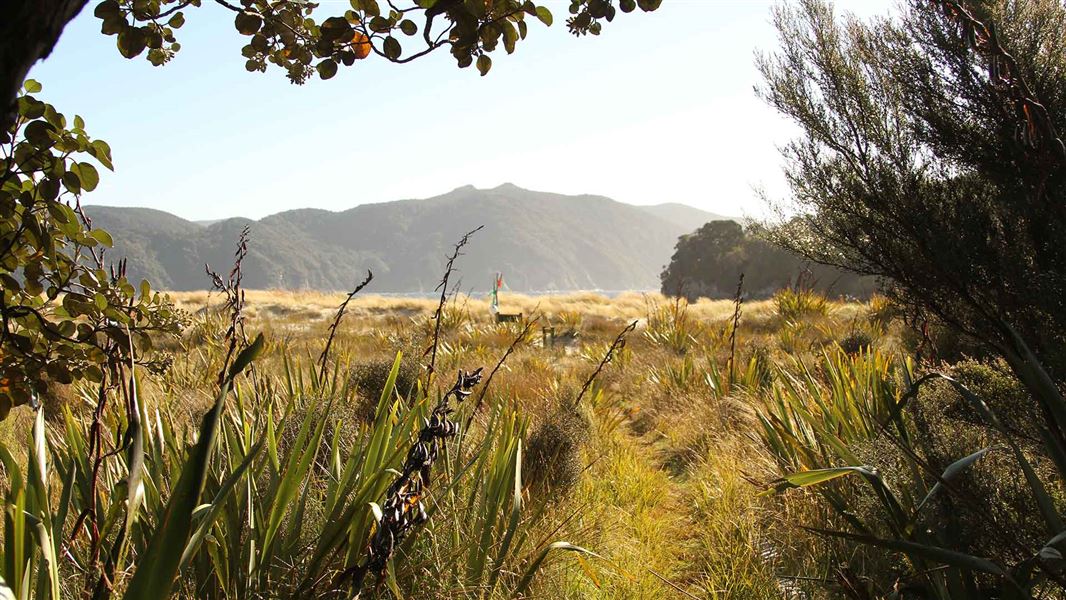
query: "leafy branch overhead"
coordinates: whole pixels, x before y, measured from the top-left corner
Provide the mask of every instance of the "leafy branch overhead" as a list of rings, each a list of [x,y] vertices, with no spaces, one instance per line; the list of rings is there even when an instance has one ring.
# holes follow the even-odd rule
[[[104,260],[104,251],[113,245],[110,234],[94,227],[81,206],[81,196],[97,187],[100,176],[96,165],[112,170],[111,149],[104,141],[88,137],[82,117],[68,118],[33,95],[42,90],[38,82],[27,80],[16,104],[18,112],[11,128],[0,132],[0,345],[0,420],[10,408],[42,397],[51,381],[65,384],[84,379],[99,383],[116,365],[128,363],[134,350],[140,365],[158,372],[165,369],[171,357],[154,349],[152,337],[180,332],[184,317],[145,280],[136,287],[126,276],[125,260],[112,265]]]
[[[462,69],[475,63],[482,76],[492,67],[490,55],[502,44],[507,54],[513,53],[518,42],[526,38],[531,17],[550,27],[555,19],[550,10],[529,0],[414,0],[403,6],[391,0],[349,0],[350,7],[337,15],[335,5],[298,0],[213,0],[217,4],[233,12],[236,32],[251,39],[242,49],[248,71],[265,71],[270,63],[285,70],[291,82],[301,84],[316,73],[324,80],[333,77],[341,65],[350,66],[373,55],[395,63],[406,63],[446,46]],[[94,13],[102,22],[102,33],[116,36],[119,53],[130,59],[143,55],[155,66],[164,65],[181,49],[174,32],[185,24],[185,9],[202,5],[202,0],[105,0],[96,5]],[[599,34],[604,21],[611,22],[619,10],[627,13],[636,10],[654,11],[663,0],[619,0],[616,8],[614,0],[571,0],[567,27],[573,35]]]

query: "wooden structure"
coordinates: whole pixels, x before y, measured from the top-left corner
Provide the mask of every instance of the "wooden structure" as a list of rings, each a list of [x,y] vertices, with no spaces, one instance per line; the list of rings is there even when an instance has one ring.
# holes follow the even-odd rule
[[[502,273],[497,273],[494,280],[491,296],[490,312],[494,315],[497,323],[512,322],[521,322],[523,318],[523,313],[502,313],[499,309],[499,292],[502,287],[503,283]]]

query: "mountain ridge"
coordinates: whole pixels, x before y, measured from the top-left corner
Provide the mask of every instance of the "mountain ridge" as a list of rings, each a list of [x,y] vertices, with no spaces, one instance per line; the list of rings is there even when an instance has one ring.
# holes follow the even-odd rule
[[[631,205],[593,194],[571,195],[529,191],[509,183],[486,190],[467,185],[434,197],[363,204],[342,211],[308,208],[286,210],[255,220],[237,217],[199,224],[158,209],[97,206],[85,207],[95,225],[107,230],[117,242],[111,256],[128,258],[131,278],[146,277],[158,288],[177,290],[203,289],[210,284],[204,272],[204,262],[221,271],[229,265],[240,230],[247,225],[252,229],[248,257],[244,266],[244,284],[250,288],[267,288],[347,290],[370,269],[375,272],[375,292],[422,292],[432,290],[440,279],[446,253],[462,234],[483,224],[486,228],[472,239],[461,265],[465,288],[486,289],[493,273],[503,271],[511,288],[520,291],[599,289],[657,289],[659,273],[668,260],[678,237],[703,225],[656,214],[659,208]],[[720,217],[688,206],[682,210],[687,221]]]

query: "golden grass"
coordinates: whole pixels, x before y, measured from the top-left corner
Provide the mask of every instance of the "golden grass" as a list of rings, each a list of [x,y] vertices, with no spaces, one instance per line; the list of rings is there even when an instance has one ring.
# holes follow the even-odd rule
[[[536,598],[676,598],[688,594],[701,598],[778,598],[783,593],[776,577],[790,568],[776,550],[781,545],[782,511],[805,510],[792,505],[770,504],[749,481],[767,481],[775,475],[772,461],[754,435],[753,409],[759,390],[717,390],[706,375],[714,369],[726,372],[733,302],[703,299],[683,307],[685,323],[660,323],[656,327],[677,328],[672,346],[647,333],[649,316],[667,314],[674,301],[656,293],[628,293],[612,298],[593,293],[535,296],[506,293],[500,298],[503,312],[541,315],[545,323],[577,329],[577,338],[556,348],[540,348],[540,331],[513,355],[492,381],[492,400],[517,406],[530,422],[530,431],[549,418],[564,399],[572,398],[618,331],[633,319],[642,324],[599,382],[604,396],[584,409],[593,427],[579,454],[585,471],[575,488],[557,491],[551,529],[534,532],[551,540],[563,539],[592,549],[610,562],[595,564],[555,556],[533,587]],[[353,363],[391,360],[398,349],[417,361],[427,344],[436,299],[370,295],[354,297],[333,346],[333,355]],[[745,302],[737,338],[739,366],[760,352],[784,362],[791,357],[810,358],[860,325],[867,328],[869,308],[862,304],[830,303],[824,314],[811,315],[799,323],[786,323],[773,301]],[[271,350],[255,364],[262,373],[282,373],[281,354],[317,357],[342,295],[307,291],[249,290],[245,312],[250,332],[265,331]],[[171,373],[161,382],[145,381],[145,394],[183,406],[192,422],[207,400],[217,365],[209,364],[198,347],[215,343],[212,316],[223,300],[206,292],[169,292],[176,305],[194,315]],[[437,366],[442,373],[482,366],[491,370],[519,328],[492,322],[487,298],[459,296],[450,303]],[[0,427],[5,444],[28,422],[19,411]],[[880,329],[879,344],[895,344],[895,338]],[[443,597],[445,590],[425,590],[425,597]]]
[[[509,293],[501,293],[501,310],[506,313],[539,314],[554,322],[562,321],[569,313],[592,319],[645,319],[650,306],[670,304],[674,301],[656,292],[641,293],[630,292],[611,297],[593,292],[576,292],[568,294],[534,296]],[[308,291],[267,290],[247,290],[247,316],[284,320],[293,318],[310,321],[331,319],[346,294]],[[371,318],[428,316],[437,308],[438,298],[360,294],[349,303],[348,313],[351,318]],[[701,299],[688,305],[689,314],[694,320],[715,321],[731,318],[734,309],[732,300]],[[220,305],[221,296],[204,291],[168,292],[178,307],[193,312]],[[490,320],[489,301],[486,297],[461,294],[451,301],[454,306],[465,308],[476,321]],[[771,300],[746,303],[742,309],[747,319],[764,319],[772,316],[774,308]]]

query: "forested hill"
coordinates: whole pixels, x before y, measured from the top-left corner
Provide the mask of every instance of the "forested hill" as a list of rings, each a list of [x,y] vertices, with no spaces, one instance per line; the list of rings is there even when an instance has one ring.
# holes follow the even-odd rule
[[[375,273],[374,292],[423,292],[432,290],[440,280],[446,254],[463,233],[484,224],[465,251],[460,275],[464,289],[486,289],[494,272],[503,271],[507,285],[513,290],[658,289],[660,273],[669,260],[679,236],[721,217],[681,205],[635,206],[592,195],[571,196],[531,191],[507,184],[486,191],[467,186],[433,198],[360,205],[342,212],[311,209],[290,210],[255,221],[236,217],[204,224],[185,220],[165,212],[153,209],[94,206],[86,208],[95,225],[111,233],[116,243],[111,258],[128,257],[131,279],[147,278],[157,287],[175,290],[205,289],[210,283],[204,273],[205,262],[221,272],[229,267],[238,235],[245,225],[251,226],[250,253],[244,267],[244,286],[251,288],[308,288],[339,291],[353,287],[370,268]]]

